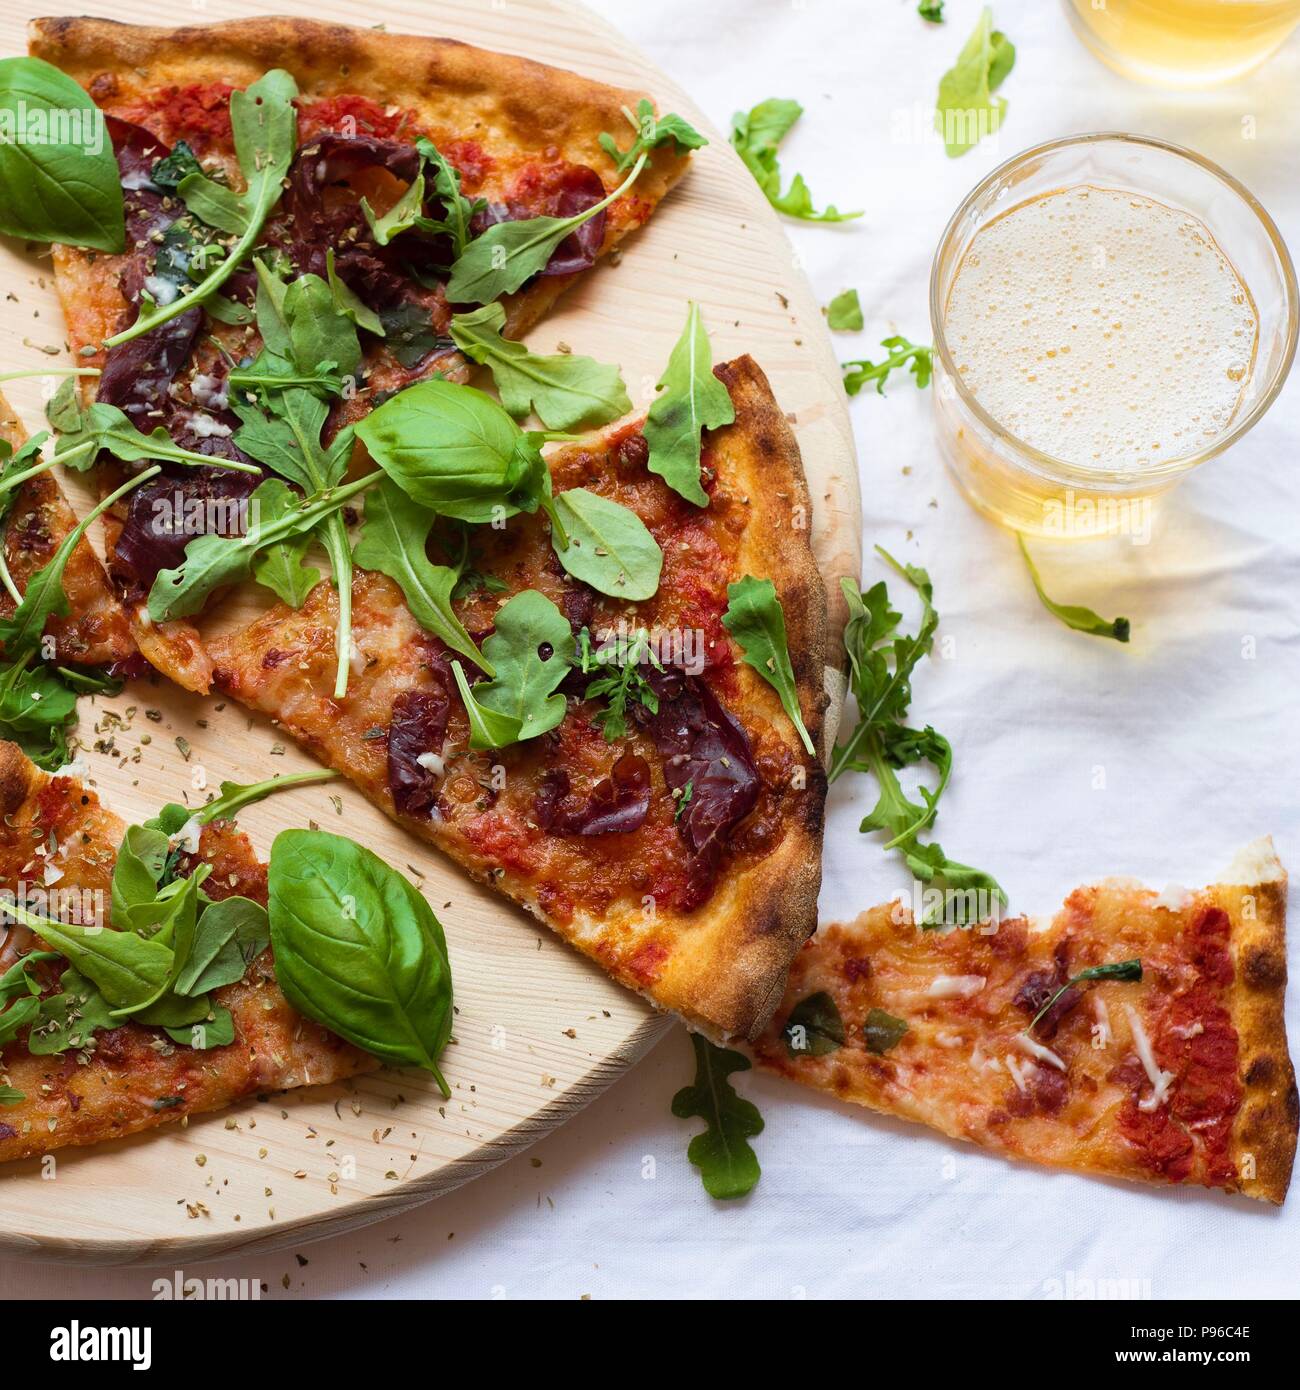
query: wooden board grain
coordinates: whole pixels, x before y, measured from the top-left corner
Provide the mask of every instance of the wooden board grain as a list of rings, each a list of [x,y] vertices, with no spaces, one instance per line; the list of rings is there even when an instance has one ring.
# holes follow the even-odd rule
[[[514,1154],[583,1106],[642,1056],[670,1024],[528,918],[457,872],[341,783],[281,794],[240,817],[263,855],[277,830],[309,821],[350,834],[419,881],[447,930],[459,1011],[444,1068],[454,1093],[448,1102],[418,1073],[386,1071],[342,1085],[274,1096],[146,1136],[56,1155],[52,1171],[37,1160],[0,1167],[0,1252],[83,1263],[141,1263],[274,1248],[378,1220],[459,1185]],[[571,0],[375,0],[363,13],[393,31],[438,34],[531,57],[620,85],[645,89],[705,130],[712,142],[646,229],[629,241],[620,265],[598,267],[529,338],[540,351],[560,344],[620,364],[638,409],[648,404],[691,297],[701,302],[718,360],[748,351],[762,364],[797,432],[814,500],[814,544],[838,616],[838,578],[858,573],[860,532],[857,468],[838,370],[822,317],[776,217],[726,142],[693,102],[596,17]],[[246,781],[311,765],[271,724],[221,701],[199,700],[158,682],[138,681],[113,700],[83,701],[81,733],[94,783],[109,806],[130,821],[142,819],[167,800],[203,800],[205,787],[228,777]],[[48,255],[0,245],[0,372],[67,361]],[[183,13],[156,0],[77,0],[76,12],[139,23],[205,23],[276,12],[354,23],[361,9],[353,0],[282,0],[272,7],[241,0],[197,0]],[[24,53],[26,19],[46,11],[29,0],[9,0],[0,16],[0,56]],[[53,378],[9,384],[6,393],[30,428],[39,428]],[[89,505],[85,489],[68,487],[79,512]]]

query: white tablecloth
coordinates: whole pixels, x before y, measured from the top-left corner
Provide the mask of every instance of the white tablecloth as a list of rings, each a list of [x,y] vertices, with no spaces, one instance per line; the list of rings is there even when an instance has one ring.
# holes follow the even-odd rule
[[[886,399],[865,394],[851,404],[861,461],[867,540],[929,567],[951,652],[917,674],[913,712],[952,739],[957,772],[942,805],[938,833],[951,855],[995,872],[1019,909],[1049,913],[1075,884],[1113,873],[1196,885],[1213,877],[1240,844],[1271,831],[1284,861],[1300,869],[1296,687],[1300,686],[1300,381],[1242,444],[1180,488],[1150,546],[1038,547],[1043,573],[1056,594],[1134,620],[1130,647],[1070,633],[1039,609],[1011,539],[967,508],[942,470],[930,436],[928,399],[899,379]],[[756,1143],[764,1178],[745,1201],[711,1203],[684,1154],[697,1125],[672,1118],[668,1101],[691,1074],[690,1046],[679,1028],[607,1095],[530,1152],[459,1192],[390,1222],[283,1254],[217,1262],[208,1273],[264,1279],[269,1297],[962,1296],[1293,1296],[1300,1291],[1300,1195],[1282,1212],[1210,1193],[1150,1190],[1021,1167],[765,1078],[740,1079],[768,1122]],[[1065,133],[1115,128],[1161,136],[1199,150],[1245,181],[1300,250],[1299,40],[1244,82],[1201,96],[1166,94],[1123,82],[1079,46],[1059,5],[1042,0],[998,0],[994,18],[1018,46],[1002,136],[956,161],[910,133],[976,19],[980,0],[947,0],[947,25],[926,25],[907,0],[597,0],[603,12],[726,127],[732,111],[773,95],[799,98],[807,113],[781,155],[786,172],[803,171],[817,200],[868,211],[845,228],[786,224],[820,301],[856,285],[868,320],[862,335],[837,335],[841,358],[866,355],[892,330],[928,342],[927,279],[932,250],[952,208],[980,177],[1015,150]],[[850,914],[906,885],[904,869],[855,828],[873,792],[850,777],[833,789],[826,838],[822,920]],[[0,1268],[0,1296],[147,1296],[155,1271],[85,1272],[10,1263]],[[1289,1024],[1300,1041],[1293,986]]]

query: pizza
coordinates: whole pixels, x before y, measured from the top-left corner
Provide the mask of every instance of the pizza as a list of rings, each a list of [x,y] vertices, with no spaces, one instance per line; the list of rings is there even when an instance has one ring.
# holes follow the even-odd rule
[[[373,1069],[378,1061],[291,1009],[277,985],[271,949],[265,949],[249,962],[243,978],[214,991],[215,1004],[230,1013],[234,1040],[202,1050],[183,1044],[156,1026],[91,1018],[86,993],[67,985],[69,963],[51,956],[28,926],[7,922],[0,929],[0,980],[33,958],[26,970],[47,1005],[40,1021],[0,1047],[0,1161],[23,1158],[145,1131],[261,1093],[329,1082]],[[0,890],[32,901],[32,892],[58,895],[61,919],[99,920],[99,911],[82,913],[79,904],[103,904],[110,898],[116,857],[127,826],[77,779],[40,772],[12,743],[0,742]],[[207,865],[206,891],[214,902],[238,897],[267,905],[267,872],[245,835],[228,819],[204,825],[193,851],[178,852],[174,872],[182,878]]]
[[[102,342],[136,323],[142,304],[164,302],[191,286],[200,253],[222,247],[221,230],[199,225],[177,193],[179,174],[203,170],[226,196],[244,179],[236,158],[232,100],[271,71],[289,75],[296,144],[263,231],[264,254],[282,257],[287,274],[326,277],[357,318],[377,330],[362,332],[364,359],[354,374],[360,385],[332,414],[331,432],[409,383],[432,374],[463,380],[469,368],[449,333],[445,235],[393,236],[374,227],[423,174],[418,141],[433,142],[438,179],[451,179],[474,234],[502,223],[590,214],[517,291],[500,296],[505,336],[524,335],[566,288],[643,224],[688,164],[684,147],[670,140],[651,150],[631,189],[593,214],[620,185],[618,166],[600,137],[630,133],[625,113],[648,99],[556,69],[451,41],[274,16],[177,30],[90,19],[38,19],[31,24],[29,51],[77,81],[105,114],[125,193],[126,250],[118,256],[58,244],[53,261],[73,352],[79,364],[102,368],[94,399],[118,407],[146,433],[161,425],[176,442],[217,461],[239,456],[225,381],[229,364],[256,353],[260,345],[249,322],[258,279],[247,260],[214,298],[105,351]],[[228,470],[169,467],[106,522],[109,569],[124,597],[139,648],[153,665],[184,686],[202,693],[210,687],[211,665],[190,623],[142,622],[139,602],[157,573],[183,553],[185,537],[141,536],[155,504],[177,488],[202,499],[248,497],[249,480]],[[433,222],[448,210],[431,188],[420,210]],[[163,185],[152,178],[164,163],[172,170]],[[105,490],[117,472],[100,468]]]
[[[44,627],[52,643],[50,658],[61,664],[109,668],[120,675],[135,672],[139,660],[125,613],[89,541],[83,538],[77,545],[64,572],[63,581],[69,612],[52,616]],[[6,568],[17,591],[23,594],[32,575],[51,560],[60,542],[76,527],[77,519],[54,475],[45,471],[24,482],[0,503],[3,514],[3,548]],[[27,441],[26,430],[0,393],[0,444],[6,470]],[[7,588],[0,589],[0,620],[11,617],[17,605]]]
[[[1284,1021],[1286,875],[1267,839],[1240,854],[1221,882],[1194,892],[1172,888],[1158,894],[1126,880],[1109,880],[1074,891],[1050,923],[1035,925],[1022,917],[949,932],[919,929],[903,904],[878,906],[851,923],[824,926],[795,959],[783,1003],[753,1050],[760,1067],[873,1110],[915,1121],[1007,1156],[1088,1173],[1152,1182],[1202,1185],[1281,1204],[1290,1182],[1300,1112]]]
[[[822,766],[826,600],[807,531],[810,504],[797,444],[758,364],[744,357],[715,368],[735,411],[732,424],[703,433],[708,508],[685,501],[650,470],[641,420],[554,450],[546,459],[556,497],[578,487],[624,505],[642,520],[664,556],[654,596],[635,603],[602,595],[558,566],[545,517],[521,516],[475,537],[474,567],[496,583],[473,590],[455,606],[466,630],[488,642],[501,611],[523,594],[541,594],[561,613],[560,638],[647,632],[662,660],[642,665],[652,701],[632,704],[614,736],[605,699],[588,697],[592,677],[575,668],[561,683],[564,718],[543,736],[499,750],[475,751],[446,647],[416,623],[397,585],[383,574],[359,572],[353,591],[354,672],[344,701],[332,694],[335,593],[321,583],[297,611],[283,604],[206,641],[214,689],[270,716],[311,754],[342,772],[382,809],[545,922],[626,985],[716,1034],[745,1036],[760,1028],[777,1000],[789,960],[815,926],[826,784]],[[815,752],[807,751],[773,688],[745,661],[724,623],[730,586],[748,574],[770,580],[782,605],[799,705]]]

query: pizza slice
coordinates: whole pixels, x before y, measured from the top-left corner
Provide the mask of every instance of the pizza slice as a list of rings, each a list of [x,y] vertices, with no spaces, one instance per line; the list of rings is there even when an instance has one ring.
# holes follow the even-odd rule
[[[434,569],[423,551],[431,516],[419,521],[388,484],[366,498],[356,576],[352,588],[353,667],[345,697],[335,695],[333,642],[338,599],[331,585],[318,583],[297,609],[279,602],[257,616],[201,625],[215,689],[268,715],[315,757],[344,773],[378,806],[542,920],[625,984],[718,1034],[746,1036],[761,1027],[778,998],[789,961],[815,925],[826,782],[821,764],[827,598],[811,550],[809,495],[794,435],[757,364],[740,357],[710,375],[735,419],[703,434],[700,455],[707,507],[687,500],[652,470],[645,423],[637,421],[556,449],[547,458],[553,513],[598,549],[600,526],[617,523],[629,567],[647,547],[654,577],[627,599],[599,556],[588,575],[614,596],[568,571],[546,511],[442,533],[445,564]],[[495,739],[489,723],[523,691],[538,733]],[[497,670],[490,683],[468,654],[479,651]],[[786,702],[772,683],[785,663]],[[769,649],[753,632],[779,630]]]
[[[1268,839],[1240,854],[1221,882],[1194,892],[1170,888],[1159,894],[1122,879],[1075,890],[1049,925],[1018,918],[947,932],[919,929],[903,904],[888,904],[819,931],[794,961],[784,1002],[752,1050],[761,1067],[885,1114],[910,1119],[1009,1156],[1084,1172],[1161,1183],[1200,1184],[1281,1204],[1290,1182],[1300,1111],[1284,1023],[1286,875]]]
[[[239,944],[252,958],[236,960],[235,980],[214,988],[196,1029],[188,1017],[172,1029],[110,1018],[104,998],[65,958],[47,949],[39,934],[6,912],[0,924],[0,1162],[145,1131],[190,1115],[220,1109],[250,1095],[336,1080],[375,1068],[379,1061],[292,1009],[277,986],[272,951],[241,926]],[[0,898],[66,927],[103,926],[122,889],[113,876],[126,827],[78,780],[41,773],[12,743],[0,742]],[[166,871],[177,884],[206,869],[203,889],[212,903],[267,906],[267,870],[231,819],[184,828]],[[227,1029],[211,1038],[195,1037],[206,1029]]]
[[[445,40],[274,16],[177,30],[71,18],[35,20],[29,50],[78,82],[104,113],[124,195],[125,249],[120,255],[56,245],[56,276],[74,354],[103,373],[88,393],[147,435],[161,428],[187,456],[166,455],[161,472],[106,520],[108,566],[125,599],[140,648],[152,664],[189,689],[207,691],[211,667],[188,622],[150,623],[140,605],[157,573],[180,558],[187,536],[178,520],[157,524],[159,503],[229,513],[249,497],[256,480],[228,466],[242,458],[245,391],[230,392],[232,369],[251,369],[254,384],[285,363],[260,334],[259,293],[288,305],[299,389],[330,404],[329,441],[393,392],[433,373],[460,381],[470,369],[460,347],[500,359],[569,285],[649,218],[703,139],[675,116],[657,121],[650,99],[539,64]],[[617,373],[603,394],[609,420],[631,407]],[[104,492],[122,480],[115,465],[99,469]]]
[[[63,573],[63,587],[68,599],[68,612],[51,614],[43,628],[53,643],[48,657],[59,664],[113,668],[125,675],[137,657],[125,614],[89,541],[83,537],[76,545]],[[0,621],[11,618],[18,603],[13,594],[23,595],[32,576],[53,559],[59,545],[76,527],[77,519],[55,477],[43,471],[0,496],[0,523],[3,527],[3,559],[10,582],[0,589]],[[4,397],[0,394],[0,481],[9,473],[37,465],[39,458],[23,456],[28,437],[23,425]]]

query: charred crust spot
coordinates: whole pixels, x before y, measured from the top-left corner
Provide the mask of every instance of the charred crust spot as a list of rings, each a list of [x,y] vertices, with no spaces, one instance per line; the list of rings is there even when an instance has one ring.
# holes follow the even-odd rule
[[[1266,947],[1253,946],[1246,949],[1242,962],[1242,973],[1247,984],[1254,989],[1279,989],[1284,986],[1286,978],[1285,961],[1279,952]]]
[[[1269,1084],[1277,1074],[1277,1065],[1274,1058],[1265,1053],[1254,1058],[1249,1064],[1245,1072],[1244,1079],[1245,1084],[1253,1086],[1260,1086]]]

